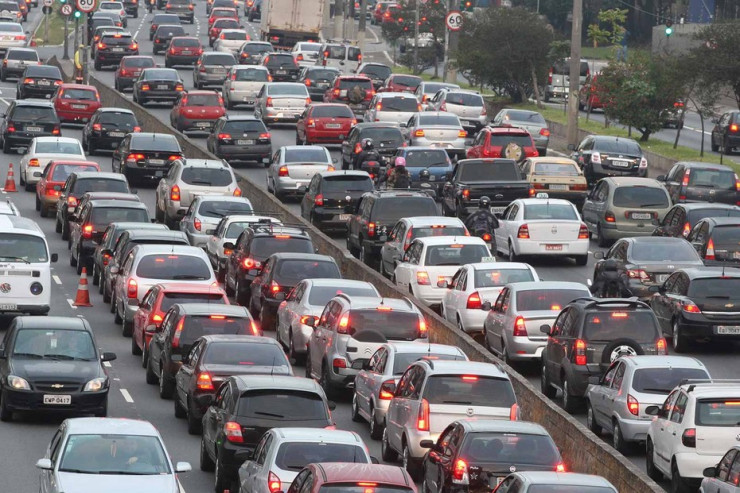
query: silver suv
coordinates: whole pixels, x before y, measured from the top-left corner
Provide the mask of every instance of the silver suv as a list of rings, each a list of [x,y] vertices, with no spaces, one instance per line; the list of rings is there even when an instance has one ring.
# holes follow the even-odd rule
[[[253,214],[253,208],[250,201],[244,197],[233,196],[205,195],[196,197],[193,201],[179,224],[179,229],[186,234],[191,244],[205,249],[207,243],[215,228],[223,217],[237,214],[242,215]]]
[[[480,94],[474,91],[441,89],[434,96],[427,104],[427,111],[442,111],[452,113],[458,116],[463,127],[468,133],[471,136],[482,128],[488,124],[489,120],[484,100]]]

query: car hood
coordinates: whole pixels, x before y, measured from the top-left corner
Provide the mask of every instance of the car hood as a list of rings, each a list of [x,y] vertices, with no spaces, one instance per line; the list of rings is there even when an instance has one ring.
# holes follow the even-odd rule
[[[86,493],[92,491],[103,491],[107,493],[178,493],[177,482],[172,475],[111,475],[85,474],[58,472],[59,491],[66,493]]]
[[[14,358],[12,362],[12,373],[28,380],[33,380],[57,379],[61,378],[85,381],[104,375],[103,371],[98,361],[70,361],[23,359],[16,359]]]

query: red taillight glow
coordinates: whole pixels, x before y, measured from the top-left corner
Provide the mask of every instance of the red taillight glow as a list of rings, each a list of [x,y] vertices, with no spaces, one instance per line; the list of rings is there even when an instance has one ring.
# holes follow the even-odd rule
[[[382,400],[390,400],[394,397],[396,385],[395,380],[391,379],[383,382],[380,389],[379,398]]]
[[[314,198],[314,202],[315,206],[323,206],[324,204],[324,199],[322,194],[317,194]]]
[[[176,327],[172,342],[172,347],[175,348],[179,347],[180,339],[182,332],[185,320],[185,317],[182,317],[178,322],[177,326]]]
[[[272,281],[270,285],[270,292],[274,294],[278,293],[281,289],[281,287],[276,281]]]
[[[332,362],[332,366],[336,369],[341,368],[347,368],[347,363],[345,359],[343,358],[334,358]]]
[[[417,431],[429,431],[429,404],[426,399],[422,399],[421,401],[417,418]]]
[[[530,239],[530,237],[527,224],[524,224],[519,227],[518,231],[517,238],[522,239]]]
[[[462,459],[459,459],[455,461],[452,473],[452,482],[455,484],[468,484],[469,482],[468,465],[466,461]]]
[[[211,391],[214,390],[213,382],[209,373],[205,372],[200,372],[197,377],[196,386],[198,390],[207,390]]]
[[[575,364],[579,366],[586,365],[587,361],[586,354],[586,345],[585,341],[579,339],[575,341],[574,350],[575,348]]]
[[[715,260],[715,252],[713,239],[710,238],[709,242],[708,242],[706,251],[705,255],[705,259],[708,260]]]
[[[198,231],[201,231],[202,223],[197,217],[195,219],[194,217],[193,224],[194,228]]]
[[[178,185],[175,185],[171,187],[170,194],[170,200],[175,201],[180,201],[180,189]]]
[[[244,441],[241,431],[241,427],[238,422],[230,422],[224,423],[224,434],[227,440],[232,443],[243,443]]]
[[[136,280],[130,277],[127,283],[127,297],[130,298],[137,298],[138,292],[138,284]]]
[[[579,230],[578,239],[589,239],[589,232],[586,224],[581,224]]]
[[[696,304],[689,300],[685,300],[681,302],[683,312],[692,313],[701,313],[700,309]]]
[[[682,443],[685,447],[692,448],[696,447],[696,428],[689,428],[684,431],[682,435]]]
[[[87,224],[83,226],[82,231],[82,237],[86,239],[90,239],[92,236],[93,229],[93,225],[89,224]]]
[[[288,167],[286,166],[281,166],[279,169],[279,174],[278,172],[279,177],[288,177],[289,175]]]
[[[632,415],[637,416],[639,415],[639,403],[636,398],[631,395],[627,395],[627,404],[628,410]]]
[[[607,211],[604,217],[606,222],[613,223],[615,223],[616,219],[615,216],[612,211]]]
[[[513,336],[518,337],[527,337],[527,333],[524,316],[518,316],[515,320],[514,328],[513,332]]]
[[[428,273],[425,271],[417,271],[416,276],[417,284],[420,285],[431,285]]]
[[[557,473],[558,472],[566,472],[566,469],[563,463],[558,463],[560,464],[557,464],[555,469]]]
[[[667,344],[665,339],[664,338],[660,338],[656,343],[656,350],[657,354],[662,355],[667,355]]]
[[[268,477],[268,488],[271,493],[275,493],[281,490],[281,482],[279,478],[270,470]]]
[[[478,292],[474,292],[469,295],[467,302],[466,308],[469,309],[480,309],[482,305],[480,296]]]

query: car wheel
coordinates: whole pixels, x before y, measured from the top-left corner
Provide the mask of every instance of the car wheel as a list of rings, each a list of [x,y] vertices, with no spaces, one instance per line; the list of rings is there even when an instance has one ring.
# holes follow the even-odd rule
[[[313,379],[311,361],[310,353],[307,349],[306,357],[305,370],[305,378],[312,379]]]
[[[265,306],[263,306],[260,311],[260,315],[259,318],[262,331],[264,332],[267,330],[275,331],[275,324],[274,317],[268,314]]]
[[[246,290],[241,287],[241,281],[237,281],[235,292],[235,299],[238,304],[242,306],[247,306],[249,299],[249,294]]]
[[[35,210],[40,212],[41,210],[41,202],[37,194],[35,196]],[[46,217],[44,216],[42,215],[42,217]]]
[[[590,401],[587,401],[586,405],[587,407],[587,425],[588,429],[598,436],[601,434],[602,430],[601,426],[597,423],[594,411]]]
[[[680,326],[677,320],[674,320],[672,330],[672,344],[673,350],[677,353],[685,353],[688,349],[688,344],[685,336],[681,334]]]
[[[230,484],[234,482],[226,478],[223,470],[223,466],[220,458],[217,458],[215,466],[215,490],[217,493],[221,493],[225,490],[233,491],[237,491],[239,488],[234,488],[232,484]]]
[[[357,400],[357,396],[356,391],[354,394],[353,392],[353,397],[351,405],[351,417],[352,421],[357,422],[362,422],[363,420],[359,412],[359,406]]]
[[[61,226],[61,239],[64,240],[69,240],[69,227],[67,223],[67,221],[64,221]]]
[[[305,355],[301,354],[296,351],[293,337],[292,332],[289,335],[289,344],[288,353],[289,357],[296,365],[303,364],[305,359]]]
[[[556,389],[552,385],[548,377],[545,364],[543,360],[541,371],[541,380],[540,378],[541,391],[545,396],[551,399],[555,397],[556,393]]]
[[[115,296],[113,292],[111,295],[111,298],[109,312],[115,314],[116,312],[116,305]]]
[[[55,232],[57,233],[61,233],[62,231],[62,225],[58,218],[56,219],[55,228]]]
[[[187,421],[188,433],[192,435],[199,435],[202,431],[202,419],[198,418],[193,407],[192,402],[188,399],[188,404],[186,410]]]
[[[110,293],[107,288],[107,282],[105,279],[101,282],[102,290],[103,300],[105,303],[109,303],[111,301],[111,297]]]
[[[69,262],[71,267],[76,267],[78,262],[77,261],[72,255],[71,251],[70,253]]]
[[[420,474],[420,468],[419,461],[411,456],[410,448],[404,440],[403,446],[402,457],[403,468],[404,467],[414,481],[418,481]]]
[[[215,465],[213,461],[207,453],[205,443],[205,439],[201,437],[200,446],[200,450],[199,457],[200,455],[199,466],[201,471],[208,472],[213,472]]]
[[[580,266],[584,266],[587,265],[588,261],[588,255],[580,255],[574,257],[576,265]]]
[[[10,154],[12,151],[11,145],[9,143],[6,138],[3,138],[3,153],[8,154]]]
[[[122,322],[122,335],[125,337],[132,337],[133,329],[133,321],[126,320],[124,316],[124,318]]]
[[[514,251],[514,249],[512,244],[509,240],[508,247],[508,258],[509,262],[517,262],[519,261],[519,257]]]
[[[92,270],[92,284],[95,286],[99,286],[100,282],[100,274],[96,264],[93,261]]]
[[[153,385],[158,382],[158,377],[154,370],[150,360],[148,351],[146,351],[146,362],[145,369],[146,367],[145,375],[145,379],[147,384]]]
[[[671,478],[669,491],[672,493],[688,493],[692,492],[692,490],[686,480],[682,478],[678,470],[677,464],[674,459],[671,466]],[[696,491],[694,487],[693,491]]]
[[[371,415],[370,424],[370,430],[369,428],[370,437],[374,440],[381,440],[384,428],[381,424],[378,423],[375,414],[374,409],[371,403],[370,417]]]
[[[181,405],[178,395],[173,399],[174,405],[174,414],[176,418],[181,419],[186,417],[187,413],[186,409]]]
[[[8,422],[12,420],[13,416],[13,411],[7,407],[5,395],[3,392],[0,392],[0,421],[4,422]]]
[[[159,394],[162,399],[167,399],[172,398],[174,390],[174,386],[173,382],[167,379],[164,373],[164,362],[160,362],[159,387]]]
[[[600,224],[597,224],[597,242],[598,246],[604,248],[609,246],[611,242],[607,239],[606,239],[604,235]]]
[[[712,152],[718,152],[719,150],[719,145],[716,144],[715,145],[713,135],[710,139],[711,144],[711,148]]]
[[[664,476],[656,467],[654,463],[654,451],[652,441],[648,438],[646,445],[646,472],[649,477],[655,481],[664,481]]]
[[[629,449],[629,443],[625,441],[621,429],[617,420],[615,420],[613,424],[612,435],[612,444],[614,449],[623,454],[627,453]]]
[[[573,413],[580,409],[581,402],[581,398],[578,397],[571,394],[570,390],[570,386],[568,383],[567,376],[563,380],[563,409],[569,413]]]
[[[77,274],[80,275],[82,274],[82,270],[85,265],[80,249],[79,245],[77,249],[76,271]]]
[[[398,458],[397,452],[390,447],[388,440],[388,435],[387,426],[385,426],[383,430],[381,441],[381,457],[384,462],[392,463],[397,462]]]
[[[329,368],[327,364],[323,364],[322,368],[321,377],[319,383],[326,395],[328,399],[332,399],[336,396],[334,390],[331,385],[330,380]]]

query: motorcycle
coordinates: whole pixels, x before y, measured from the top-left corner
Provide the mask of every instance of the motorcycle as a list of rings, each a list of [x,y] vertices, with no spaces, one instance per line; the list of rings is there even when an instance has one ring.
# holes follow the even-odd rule
[[[602,270],[602,281],[597,285],[589,285],[589,289],[593,295],[599,298],[624,298],[632,296],[632,292],[624,283],[617,270],[607,269]]]
[[[381,161],[372,160],[362,163],[362,169],[367,172],[370,176],[377,190],[380,183],[386,172],[386,168]]]
[[[471,235],[477,237],[481,238],[486,244],[489,250],[494,257],[496,254],[496,243],[495,236],[491,232],[482,230],[478,230],[476,231],[470,231]]]

